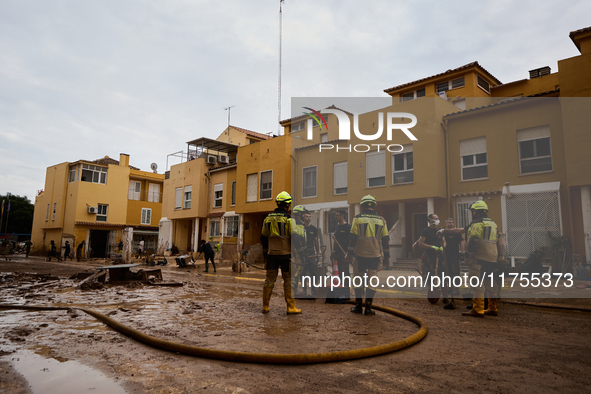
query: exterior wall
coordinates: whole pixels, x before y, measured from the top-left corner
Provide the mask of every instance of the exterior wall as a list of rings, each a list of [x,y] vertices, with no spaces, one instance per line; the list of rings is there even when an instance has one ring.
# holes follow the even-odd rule
[[[208,166],[204,158],[199,158],[194,160],[189,161],[172,166],[170,170],[170,178],[164,180],[162,203],[162,216],[171,219],[176,219],[202,217],[207,217],[208,211],[208,196],[210,184],[206,175],[208,170]],[[191,208],[187,209],[181,208],[175,210],[175,191],[177,187],[182,187],[184,192],[184,187],[192,184],[192,195]]]
[[[128,191],[130,175],[130,171],[134,171],[136,177],[162,182],[164,176],[130,169],[127,155],[121,154],[121,164],[101,164],[88,161],[81,161],[74,163],[66,162],[47,168],[44,193],[36,198],[32,237],[36,253],[44,252],[52,239],[60,246],[62,237],[74,238],[73,252],[81,241],[88,241],[89,231],[93,229],[109,231],[116,231],[118,236],[125,226],[134,226],[140,224],[141,208],[138,215],[130,211],[130,207],[134,207],[135,201],[128,203]],[[80,168],[83,163],[107,168],[106,184],[84,182],[80,180]],[[99,203],[108,205],[106,222],[96,222],[96,214],[88,214],[88,207],[97,207]],[[152,208],[153,226],[161,214],[161,203],[147,203]],[[70,166],[77,166],[76,176],[74,182],[69,182],[69,172]],[[45,220],[48,203],[50,207],[49,220]],[[54,203],[56,203],[56,213],[54,221],[52,212]],[[109,239],[108,244],[114,243]]]
[[[290,153],[291,149],[289,136],[281,136],[245,146],[238,150],[237,159],[238,164],[236,172],[237,189],[236,194],[236,206],[235,211],[239,213],[272,212],[276,207],[275,196],[282,191],[291,192],[291,182],[290,178],[291,166]],[[267,170],[273,170],[272,198],[268,199],[260,200],[260,173]],[[247,174],[257,173],[257,200],[252,202],[247,202]]]

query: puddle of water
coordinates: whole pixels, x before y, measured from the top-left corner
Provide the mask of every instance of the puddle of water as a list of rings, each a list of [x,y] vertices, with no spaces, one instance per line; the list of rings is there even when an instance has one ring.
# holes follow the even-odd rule
[[[60,362],[52,358],[45,358],[32,352],[24,350],[23,349],[4,357],[4,360],[11,362],[16,371],[22,375],[27,381],[33,393],[54,394],[52,393],[67,394],[69,393],[76,394],[86,391],[93,391],[99,393],[105,393],[114,394],[125,393],[122,387],[102,373],[89,367],[72,360]]]

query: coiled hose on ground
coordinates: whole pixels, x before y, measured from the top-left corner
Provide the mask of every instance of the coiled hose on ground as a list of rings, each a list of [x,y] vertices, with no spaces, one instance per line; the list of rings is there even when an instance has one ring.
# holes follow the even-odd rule
[[[428,331],[426,323],[420,318],[395,309],[373,304],[372,308],[410,321],[418,325],[419,329],[416,333],[404,339],[382,345],[359,349],[320,353],[303,353],[291,354],[269,353],[256,353],[209,349],[196,346],[183,344],[157,338],[127,326],[109,317],[95,311],[83,308],[19,305],[0,304],[0,309],[15,309],[35,311],[78,309],[96,318],[124,335],[150,346],[160,349],[187,355],[221,360],[252,363],[300,365],[306,364],[323,363],[350,360],[365,358],[390,353],[414,345],[423,339]]]

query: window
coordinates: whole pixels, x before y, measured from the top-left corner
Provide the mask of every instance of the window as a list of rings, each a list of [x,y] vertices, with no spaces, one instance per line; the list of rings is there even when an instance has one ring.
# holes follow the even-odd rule
[[[184,187],[184,191],[183,208],[186,209],[190,209],[191,207],[192,193],[192,185],[189,185]]]
[[[341,162],[339,163],[334,163],[334,172],[333,176],[334,188],[334,194],[346,194],[348,190],[347,166],[348,166],[347,162]]]
[[[82,164],[82,168],[81,181],[86,182],[106,184],[107,172],[107,168],[93,165],[86,164]]]
[[[321,134],[320,135],[321,139],[321,143],[325,143],[328,142],[328,133],[323,133]]]
[[[223,183],[219,183],[214,185],[214,202],[213,206],[214,208],[218,208],[222,207],[223,203]]]
[[[517,131],[517,136],[519,148],[520,168],[520,173],[524,174],[548,171],[553,170],[551,152],[550,131],[549,126],[542,126]]]
[[[392,154],[392,166],[393,170],[392,181],[393,184],[401,184],[410,183],[414,182],[413,157],[413,149],[412,144],[403,146],[402,152],[398,153]]]
[[[181,209],[182,207],[183,189],[182,187],[179,187],[175,189],[175,208],[173,209]]]
[[[229,216],[224,218],[224,228],[225,236],[228,237],[238,237],[239,216],[235,215],[237,216]]]
[[[97,211],[96,221],[106,222],[107,221],[108,205],[102,204],[98,204]]]
[[[266,199],[271,199],[272,197],[272,170],[267,171],[261,172],[260,191],[260,198],[261,200]]]
[[[411,100],[425,96],[425,89],[423,88],[410,92],[406,93],[402,95],[402,102],[410,101]]]
[[[219,217],[214,219],[210,219],[209,226],[209,236],[212,237],[216,237],[220,235],[220,221]]]
[[[141,182],[135,181],[130,181],[129,183],[128,198],[130,200],[135,200],[139,201],[140,200],[141,192]]]
[[[46,219],[44,220],[48,221],[49,220],[50,204],[47,204]]]
[[[73,165],[69,167],[69,173],[68,182],[70,183],[75,181],[76,175],[76,165]]]
[[[488,93],[490,93],[490,85],[485,79],[478,75],[477,76],[477,85]]]
[[[236,202],[236,180],[232,181],[231,190],[231,205],[234,206]]]
[[[53,206],[52,221],[54,221],[56,216],[56,211],[57,203],[54,203]]]
[[[462,180],[467,180],[483,178],[487,178],[488,176],[487,156],[486,149],[486,137],[479,137],[460,141],[461,169],[462,167]]]
[[[151,183],[149,184],[148,195],[148,202],[160,202],[160,184],[155,183]]]
[[[366,165],[367,187],[385,186],[385,152],[379,152],[370,152],[366,153]]]
[[[248,174],[247,177],[247,202],[252,202],[257,201],[257,194],[258,174],[256,173],[252,174]]]
[[[465,81],[464,77],[461,77],[456,79],[439,83],[436,86],[436,92],[438,93],[447,91],[451,89],[461,88],[461,87],[465,86]]]
[[[148,208],[142,208],[141,215],[141,224],[146,225],[150,225],[151,223],[151,212],[152,210]]]
[[[317,169],[316,165],[311,167],[307,167],[303,168],[303,197],[317,197]]]
[[[291,128],[291,132],[295,132],[304,130],[305,128],[305,122],[298,122],[300,123],[293,124]]]

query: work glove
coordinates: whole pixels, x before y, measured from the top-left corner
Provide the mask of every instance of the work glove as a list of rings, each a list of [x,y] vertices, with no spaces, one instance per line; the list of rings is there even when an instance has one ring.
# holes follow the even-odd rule
[[[437,252],[443,252],[443,247],[432,246],[432,250],[433,249]]]

